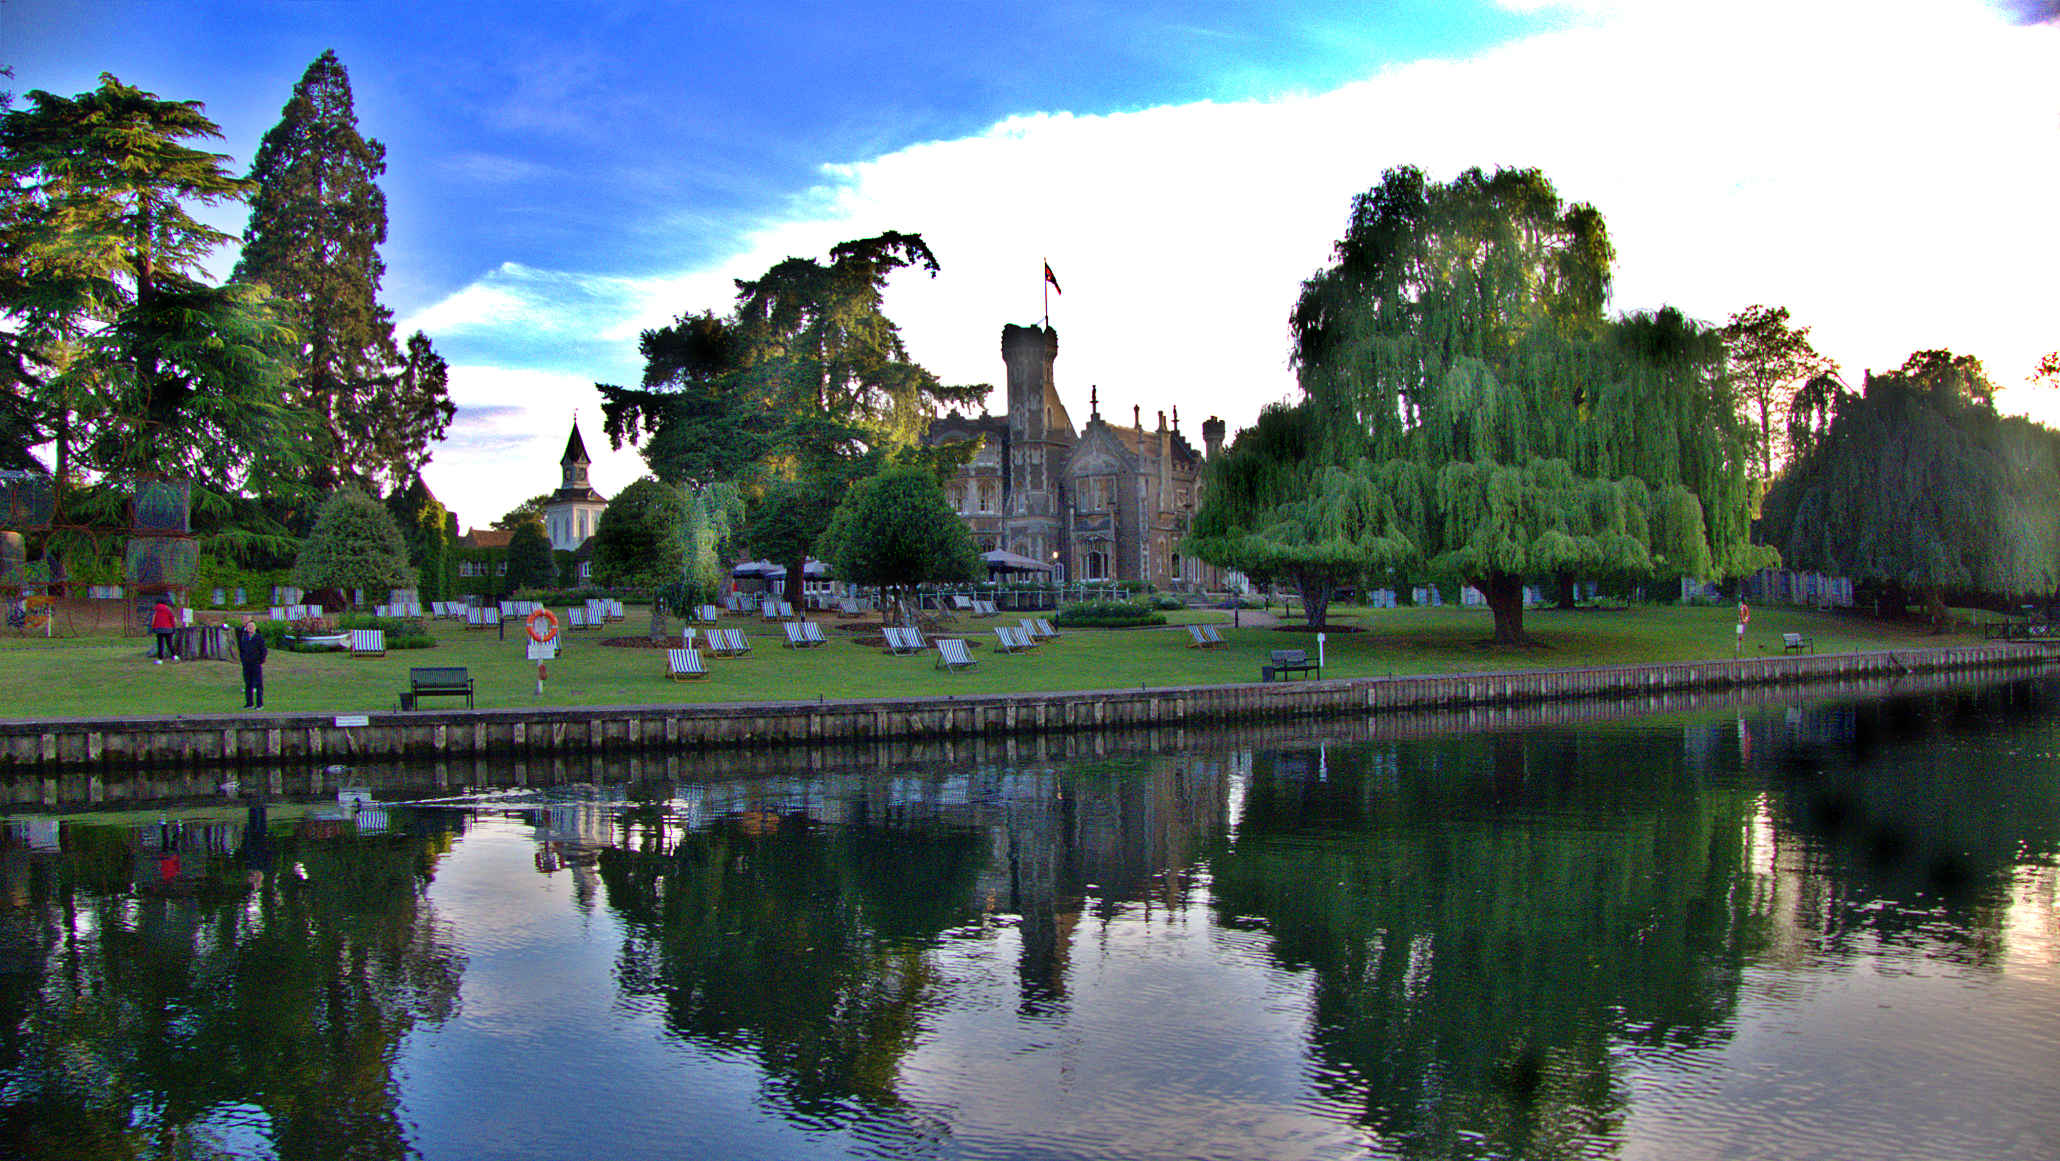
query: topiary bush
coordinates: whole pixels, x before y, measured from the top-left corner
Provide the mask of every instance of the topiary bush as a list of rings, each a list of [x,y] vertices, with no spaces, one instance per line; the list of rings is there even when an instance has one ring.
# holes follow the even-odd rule
[[[1162,625],[1168,623],[1166,618],[1143,603],[1135,601],[1094,601],[1071,604],[1059,611],[1053,619],[1057,625],[1070,628],[1123,628]]]

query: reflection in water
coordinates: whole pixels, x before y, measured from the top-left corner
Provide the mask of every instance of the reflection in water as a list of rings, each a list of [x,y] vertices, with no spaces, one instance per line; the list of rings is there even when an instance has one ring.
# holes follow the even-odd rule
[[[0,861],[0,1152],[39,1156],[550,1156],[685,1151],[716,1155],[1561,1157],[1793,1155],[2045,1157],[2060,1143],[2060,905],[2055,905],[2060,809],[2053,683],[2020,682],[1959,695],[1725,711],[1680,719],[1056,762],[935,763],[507,791],[326,818],[277,806],[269,821],[11,822]],[[451,1079],[508,1050],[511,1025],[537,1066]],[[1923,1103],[1941,1070],[1954,1074],[1951,1118]],[[487,871],[518,833],[524,869]],[[571,925],[536,922],[550,906],[578,915]],[[560,891],[514,891],[509,873]],[[722,1103],[743,1076],[745,1106]]]
[[[396,1045],[415,1021],[444,1019],[457,1001],[462,965],[422,901],[422,889],[453,836],[431,827],[362,835],[341,821],[305,817],[275,833],[237,823],[73,826],[23,828],[43,843],[6,849],[5,974],[0,977],[0,1068],[6,1099],[0,1153],[28,1157],[192,1156],[264,1143],[281,1157],[341,1155],[338,1143],[351,1142],[352,1156],[401,1157],[408,1148],[390,1076]]]

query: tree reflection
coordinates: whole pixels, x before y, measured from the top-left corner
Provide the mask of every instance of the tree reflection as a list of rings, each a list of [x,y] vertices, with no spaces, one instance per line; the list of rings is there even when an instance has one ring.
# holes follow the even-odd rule
[[[915,1043],[923,1008],[937,984],[927,950],[935,936],[972,916],[973,882],[984,861],[981,836],[972,830],[864,825],[822,826],[802,816],[748,813],[682,836],[668,852],[605,850],[600,866],[609,902],[628,928],[617,977],[626,994],[661,997],[667,1025],[678,1035],[755,1055],[776,1103],[806,1124],[843,1124],[852,1101],[875,1112],[900,1105],[894,1088],[900,1061]]]
[[[0,979],[6,1037],[0,1041],[0,1154],[49,1158],[178,1157],[209,1154],[223,1146],[209,1137],[227,1120],[283,1158],[402,1157],[409,1153],[391,1071],[398,1042],[419,1020],[440,1021],[454,1009],[462,968],[421,895],[449,833],[419,830],[363,836],[274,835],[269,856],[283,872],[252,891],[246,861],[231,850],[186,849],[177,881],[127,880],[121,871],[136,867],[134,833],[124,828],[67,826],[63,855],[29,862],[26,894],[6,913],[13,930],[34,940],[34,969]]]
[[[1787,717],[1777,768],[1786,828],[1804,841],[1790,872],[1799,882],[1794,905],[1783,914],[1827,952],[1845,952],[1863,935],[1902,945],[1952,943],[1959,958],[1975,963],[1992,963],[2001,949],[2012,871],[2028,859],[2050,861],[2060,852],[2060,782],[2052,777],[2054,686],[2029,680],[1951,696],[1799,709]]]
[[[1262,925],[1283,964],[1314,973],[1314,1043],[1331,1097],[1364,1103],[1363,1121],[1406,1156],[1592,1156],[1616,1137],[1626,1100],[1616,1054],[1622,1045],[1697,1044],[1716,1034],[1734,1007],[1741,965],[1757,937],[1744,892],[1733,890],[1743,864],[1751,795],[1736,787],[1709,784],[1685,761],[1679,732],[1643,731],[1601,736],[1552,733],[1258,755],[1238,835],[1214,860],[1216,899],[1226,923]]]

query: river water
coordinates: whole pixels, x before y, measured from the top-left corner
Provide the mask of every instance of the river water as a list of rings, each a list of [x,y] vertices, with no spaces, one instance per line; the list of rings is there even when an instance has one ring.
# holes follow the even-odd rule
[[[1289,737],[1261,747],[1189,734],[1178,749],[1069,760],[875,762],[697,777],[391,792],[363,809],[275,802],[261,820],[240,809],[8,819],[0,866],[0,1156],[187,1158],[935,1157],[940,1158],[2041,1158],[2060,1152],[2060,684],[2045,678],[1865,700],[1771,704],[1581,725],[1540,723],[1364,742]]]

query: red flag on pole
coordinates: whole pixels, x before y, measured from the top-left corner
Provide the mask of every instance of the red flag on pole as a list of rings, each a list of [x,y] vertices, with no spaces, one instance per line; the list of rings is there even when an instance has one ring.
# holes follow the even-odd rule
[[[1058,291],[1062,293],[1062,289],[1047,261],[1043,267],[1043,274],[1045,282],[1049,284],[1053,290]]]

